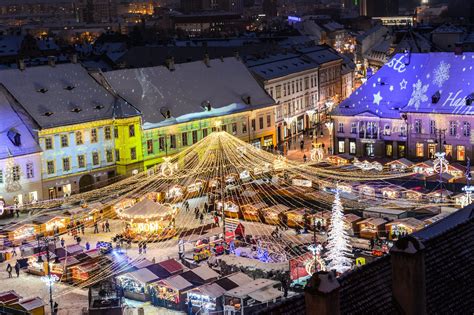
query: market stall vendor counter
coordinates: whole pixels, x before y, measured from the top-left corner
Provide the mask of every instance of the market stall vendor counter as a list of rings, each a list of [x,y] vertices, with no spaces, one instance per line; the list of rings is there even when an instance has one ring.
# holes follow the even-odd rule
[[[39,231],[39,226],[35,224],[31,223],[20,223],[18,224],[13,222],[9,225],[3,227],[1,232],[7,236],[9,241],[17,245],[21,244],[22,242],[31,241],[35,240],[36,235]]]
[[[381,218],[367,218],[363,220],[358,222],[357,225],[359,226],[360,236],[362,238],[371,239],[382,236],[385,236],[385,225],[387,221]]]
[[[48,271],[47,254],[44,250],[43,252],[37,253],[32,255],[27,258],[27,272],[38,276],[44,276]],[[51,267],[53,261],[56,259],[56,255],[54,253],[50,252],[49,254],[50,258],[50,265]]]
[[[116,277],[123,291],[124,297],[139,301],[148,301],[150,298],[149,284],[158,280],[160,278],[147,268],[143,268],[135,271],[126,273]]]
[[[302,228],[304,225],[304,215],[306,214],[310,217],[311,213],[310,209],[306,208],[300,208],[292,210],[291,210],[284,213],[284,215],[286,218],[286,225],[292,228],[297,228],[295,227]]]
[[[233,218],[238,219],[239,217],[239,209],[238,202],[232,198],[226,198],[224,201],[224,213],[227,218]],[[222,211],[222,203],[218,201],[218,211]]]
[[[171,309],[180,310],[184,310],[185,306],[186,290],[190,289],[194,286],[179,274],[175,276],[161,280],[151,284],[151,301],[153,305],[161,307],[165,307]]]
[[[205,284],[211,282],[215,280],[219,277],[219,274],[207,266],[203,265],[198,267],[184,272],[180,274],[181,276],[191,283],[196,286]]]
[[[289,210],[290,208],[282,204],[277,204],[272,206],[265,208],[259,210],[261,216],[264,220],[266,224],[276,225],[280,225],[281,224],[281,220],[280,218],[281,214]]]
[[[70,222],[70,218],[63,216],[45,215],[37,217],[33,220],[33,224],[36,224],[38,227],[38,232],[47,235],[54,235],[56,231],[61,234],[67,232],[67,226]]]
[[[64,282],[68,282],[72,280],[72,278],[71,267],[72,267],[81,263],[78,259],[73,256],[69,256],[61,258],[51,264],[51,273],[52,275],[56,275],[59,279],[60,281]]]

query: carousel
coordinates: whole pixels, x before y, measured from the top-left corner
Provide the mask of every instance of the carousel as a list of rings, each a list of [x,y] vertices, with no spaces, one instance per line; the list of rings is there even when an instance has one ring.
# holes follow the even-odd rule
[[[144,199],[131,207],[117,211],[117,216],[125,222],[126,226],[124,234],[136,241],[139,241],[143,239],[150,241],[159,241],[168,239],[176,235],[176,231],[174,225],[174,218],[177,213],[177,209],[167,204],[163,204],[155,202],[149,199]]]

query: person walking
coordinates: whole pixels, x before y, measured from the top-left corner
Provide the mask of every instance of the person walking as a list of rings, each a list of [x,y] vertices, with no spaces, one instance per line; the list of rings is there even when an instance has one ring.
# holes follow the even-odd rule
[[[61,243],[61,247],[63,247],[63,249],[65,245],[65,241],[64,238],[61,238],[60,243]]]
[[[143,249],[143,253],[146,254],[147,247],[147,243],[145,242],[144,242],[142,247]]]
[[[304,163],[308,162],[307,161],[307,158],[305,154],[303,156]]]
[[[217,227],[221,226],[219,224],[219,217],[215,215],[214,218],[214,222]]]
[[[204,217],[203,213],[201,213],[199,219],[200,217],[200,224],[203,224]]]
[[[141,243],[138,244],[139,253],[141,256],[142,252],[142,247]]]
[[[90,249],[90,243],[88,242],[86,242],[85,246],[87,251]]]
[[[76,239],[78,245],[80,245],[81,239],[80,235],[79,237],[78,235]]]
[[[102,230],[102,232],[105,232],[105,222],[102,222],[101,226]]]
[[[82,235],[86,234],[85,233],[85,226],[83,222],[80,226]]]
[[[13,269],[10,263],[8,263],[6,270],[8,273],[8,278],[12,278],[12,269]]]
[[[20,209],[19,209],[18,205],[16,205],[15,210],[17,218],[19,218]]]
[[[16,248],[17,247],[13,246],[12,251],[12,257],[16,257],[17,255]]]
[[[20,272],[20,265],[18,261],[17,260],[14,268],[17,276],[18,279]]]
[[[94,223],[94,234],[98,234],[99,232],[98,228],[98,224],[96,220]]]
[[[110,224],[109,224],[108,220],[106,220],[105,225],[106,232],[111,232],[110,228]]]

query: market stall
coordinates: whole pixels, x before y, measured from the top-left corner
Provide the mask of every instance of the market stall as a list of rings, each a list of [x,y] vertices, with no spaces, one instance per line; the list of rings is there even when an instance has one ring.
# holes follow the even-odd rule
[[[192,198],[197,197],[201,195],[204,189],[205,185],[205,181],[204,180],[197,179],[195,182],[187,186],[186,190],[187,192],[187,198]]]
[[[135,271],[126,273],[116,277],[123,291],[124,297],[139,301],[148,301],[150,298],[149,284],[159,280],[159,277],[154,274],[153,272],[146,268],[142,268]]]
[[[85,203],[78,207],[68,209],[63,213],[65,216],[69,216],[70,221],[74,221],[78,220],[84,222],[86,226],[92,226],[94,222],[101,218],[102,214],[104,211],[103,209],[104,205],[99,202],[89,204]]]
[[[385,225],[387,221],[381,218],[367,218],[363,220],[358,222],[357,225],[359,226],[360,236],[361,238],[365,238],[370,239],[385,235]]]
[[[39,226],[35,224],[31,223],[11,223],[11,224],[2,228],[2,233],[6,233],[10,242],[18,245],[25,241],[31,241],[35,239],[36,235],[39,231]]]
[[[285,212],[289,210],[290,208],[282,204],[277,204],[266,208],[260,209],[260,214],[263,219],[264,219],[265,223],[273,225],[280,225],[281,221],[280,220],[280,215]]]
[[[359,185],[357,188],[357,189],[359,193],[359,197],[362,198],[375,199],[376,195],[376,190],[374,187],[367,185]]]
[[[415,218],[410,217],[408,218],[397,219],[388,223],[384,226],[386,227],[389,239],[392,240],[404,235],[412,233],[421,229],[425,226],[424,222]]]
[[[331,211],[320,211],[311,216],[312,220],[311,224],[313,228],[315,226],[319,229],[321,229],[328,230],[329,228],[331,217],[332,214]]]
[[[165,307],[170,309],[181,310],[185,310],[185,299],[186,295],[185,291],[192,288],[194,286],[180,275],[176,275],[169,278],[157,281],[151,284],[151,301],[153,305],[161,307]]]
[[[70,218],[63,216],[45,215],[37,217],[33,220],[33,224],[36,224],[39,228],[38,232],[47,235],[53,235],[56,231],[59,233],[65,233],[67,230],[67,226],[70,222]]]
[[[101,268],[101,264],[97,261],[88,261],[71,267],[71,279],[73,283],[81,283],[90,279],[95,274],[99,272]]]
[[[395,199],[400,198],[404,189],[402,187],[394,185],[389,185],[391,186],[382,187],[380,190],[381,193],[383,198],[388,199]]]
[[[215,236],[205,237],[196,241],[193,251],[193,261],[198,262],[208,259],[212,255],[216,255],[216,256],[224,254],[227,247],[227,243],[220,237],[213,235]]]
[[[359,226],[357,223],[361,221],[362,219],[361,217],[357,215],[352,213],[347,213],[349,214],[345,214],[343,219],[344,223],[344,227],[348,234],[352,236],[358,236],[359,234]]]
[[[176,232],[174,228],[171,224],[177,212],[177,209],[165,204],[156,203],[148,199],[143,199],[143,200],[129,208],[117,212],[117,216],[127,224],[127,228],[125,234],[135,240],[146,239],[153,241],[168,239],[174,236]]]
[[[268,208],[267,204],[263,202],[257,202],[259,203],[255,203],[244,205],[241,208],[242,215],[245,220],[249,221],[253,221],[260,222],[261,220],[259,214],[262,209]]]
[[[60,279],[59,280],[63,282],[67,282],[71,280],[72,278],[71,267],[72,267],[81,263],[76,257],[72,256],[68,256],[66,257],[60,258],[56,261],[51,264],[51,274],[56,276]]]
[[[48,273],[47,252],[43,251],[32,255],[27,258],[27,267],[26,271],[31,274],[33,274],[39,276],[43,276]],[[54,261],[56,259],[56,255],[55,254],[50,252],[49,255],[50,257],[50,261]],[[50,265],[51,267],[51,262]]]
[[[180,274],[181,276],[192,284],[195,285],[202,285],[211,282],[215,280],[219,277],[219,274],[207,266],[203,265],[198,267],[184,272]]]
[[[203,309],[205,313],[208,312],[215,312],[223,310],[222,305],[222,298],[226,290],[214,282],[210,284],[206,284],[202,286],[192,289],[187,292],[187,300],[191,302],[192,306],[198,310]]]
[[[239,218],[239,207],[237,202],[232,198],[226,198],[224,201],[224,213],[227,218]],[[218,204],[218,211],[221,211],[222,207],[222,203],[220,201]]]
[[[181,201],[184,196],[186,192],[186,188],[182,186],[177,184],[169,187],[165,190],[165,200],[169,202],[175,203]]]
[[[292,210],[291,210],[284,213],[284,215],[286,218],[286,222],[287,226],[294,228],[298,227],[299,228],[303,227],[304,225],[304,215],[306,214],[309,216],[311,212],[310,209],[306,208],[300,208]]]

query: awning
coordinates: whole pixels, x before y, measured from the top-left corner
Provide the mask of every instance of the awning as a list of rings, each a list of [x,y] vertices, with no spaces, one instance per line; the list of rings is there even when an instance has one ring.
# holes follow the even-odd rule
[[[276,299],[283,296],[283,292],[280,291],[272,287],[270,287],[265,289],[256,291],[248,294],[249,297],[253,299],[262,303],[265,303]]]

